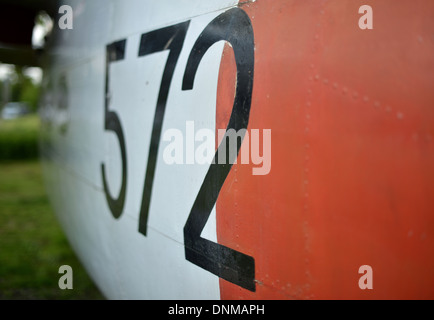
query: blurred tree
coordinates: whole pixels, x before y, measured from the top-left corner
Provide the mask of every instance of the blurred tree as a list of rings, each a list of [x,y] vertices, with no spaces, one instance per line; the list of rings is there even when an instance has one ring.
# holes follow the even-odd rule
[[[34,112],[37,110],[38,103],[40,91],[40,84],[36,83],[32,78],[24,73],[26,67],[20,66],[15,66],[14,71],[10,78],[11,84],[11,95],[10,97],[11,101],[15,101],[26,102],[29,106],[31,111]]]

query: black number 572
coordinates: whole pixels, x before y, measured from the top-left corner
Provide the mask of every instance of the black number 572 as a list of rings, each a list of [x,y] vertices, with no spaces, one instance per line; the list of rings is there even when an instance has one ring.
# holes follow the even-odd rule
[[[224,279],[251,291],[255,291],[255,263],[254,258],[233,249],[203,238],[200,235],[218,198],[219,193],[235,159],[231,159],[224,164],[217,164],[218,155],[224,146],[220,144],[214,156],[215,161],[210,165],[206,175],[192,207],[184,228],[185,257],[189,261]],[[230,129],[247,129],[249,118],[253,86],[254,64],[254,39],[251,21],[245,12],[238,8],[232,8],[219,15],[207,25],[197,39],[190,53],[184,73],[182,86],[182,90],[189,90],[193,88],[195,76],[202,57],[213,44],[220,41],[227,41],[233,47],[237,69],[236,91],[231,114],[226,131]],[[139,219],[139,232],[146,236],[148,216],[161,133],[169,90],[177,62],[181,52],[190,21],[188,21],[142,34],[140,42],[138,56],[169,50],[168,56],[161,81],[154,118]],[[109,64],[125,59],[126,38],[107,45],[106,55],[105,104],[104,113],[105,129],[115,133],[120,146],[122,165],[122,179],[119,194],[114,198],[110,193],[105,171],[104,163],[100,164],[104,190],[108,205],[114,217],[118,218],[122,213],[125,201],[127,176],[127,156],[126,145],[121,122],[115,111],[109,111],[110,98],[109,81]],[[236,158],[242,142],[238,142],[237,149]]]

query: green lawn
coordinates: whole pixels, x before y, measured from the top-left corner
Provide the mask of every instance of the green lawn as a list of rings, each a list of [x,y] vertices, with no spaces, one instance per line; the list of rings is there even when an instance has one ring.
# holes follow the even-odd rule
[[[58,223],[48,200],[43,183],[41,163],[36,159],[14,161],[1,159],[0,164],[0,299],[105,299],[92,282],[67,242],[66,238]],[[36,121],[30,118],[19,124],[11,122],[7,125],[22,130],[17,132],[10,128],[0,127],[0,142],[8,144],[4,132],[8,131],[13,136],[25,136],[28,141],[35,140],[30,131],[37,134],[37,130],[32,129]],[[61,290],[58,286],[59,278],[63,275],[58,272],[60,265],[70,265],[73,270],[73,290]],[[16,140],[8,145],[16,144]],[[29,149],[33,148],[29,142]],[[24,158],[30,154],[26,152]]]
[[[0,119],[0,160],[16,160],[37,158],[38,154],[38,135],[40,123],[38,116],[35,114],[31,114],[24,117],[16,119],[6,120]]]

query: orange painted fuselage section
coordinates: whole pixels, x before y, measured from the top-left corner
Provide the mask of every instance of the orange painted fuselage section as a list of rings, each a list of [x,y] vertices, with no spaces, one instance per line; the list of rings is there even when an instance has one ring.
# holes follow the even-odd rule
[[[252,175],[252,165],[235,164],[224,183],[217,202],[217,242],[254,257],[256,291],[252,292],[220,279],[221,298],[226,299],[379,299],[434,298],[434,15],[434,1],[335,1],[259,1],[239,4],[252,20],[255,42],[255,58],[252,102],[248,129],[271,129],[271,171],[266,175]],[[226,128],[234,97],[236,68],[231,46],[225,46],[219,77],[217,105],[217,128]],[[358,8],[365,4],[373,6],[373,30],[360,30]],[[361,290],[359,268],[367,264],[373,269],[373,288]]]

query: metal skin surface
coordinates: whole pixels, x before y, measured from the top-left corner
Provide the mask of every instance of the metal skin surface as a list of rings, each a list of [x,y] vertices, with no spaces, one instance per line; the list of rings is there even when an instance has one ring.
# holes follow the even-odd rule
[[[44,124],[42,147],[47,188],[63,228],[89,273],[108,298],[173,299],[434,299],[434,90],[434,3],[428,0],[372,1],[374,29],[360,30],[358,11],[365,1],[316,0],[304,1],[181,1],[112,1],[75,2],[74,30],[59,32],[46,80],[46,91],[42,109]],[[207,164],[167,164],[163,160],[165,130],[176,128],[187,134],[186,121],[194,121],[195,129],[206,128],[214,130],[216,156],[219,151],[218,128],[271,129],[271,171],[264,175],[251,174],[255,164],[242,164],[239,152],[237,163],[225,168]],[[359,288],[359,266],[370,265],[373,271],[373,289]],[[124,54],[108,58],[108,49],[125,40]],[[115,199],[124,192],[122,202]]]
[[[251,293],[220,279],[221,298],[266,299],[432,299],[434,295],[434,202],[433,198],[434,182],[434,97],[433,90],[434,78],[433,3],[428,1],[375,1],[371,3],[374,14],[374,30],[361,30],[358,26],[358,8],[365,3],[361,1],[282,1],[274,2],[259,1],[241,6],[251,18],[255,36],[255,77],[249,128],[272,128],[272,165],[269,175],[252,176],[249,166],[236,164],[227,179],[217,203],[217,234],[219,242],[234,247],[254,257],[256,265],[256,293]],[[232,98],[234,67],[230,48],[225,48],[220,69],[217,110],[217,127],[221,128]],[[360,290],[358,268],[363,265],[371,265],[373,272],[373,289]]]

